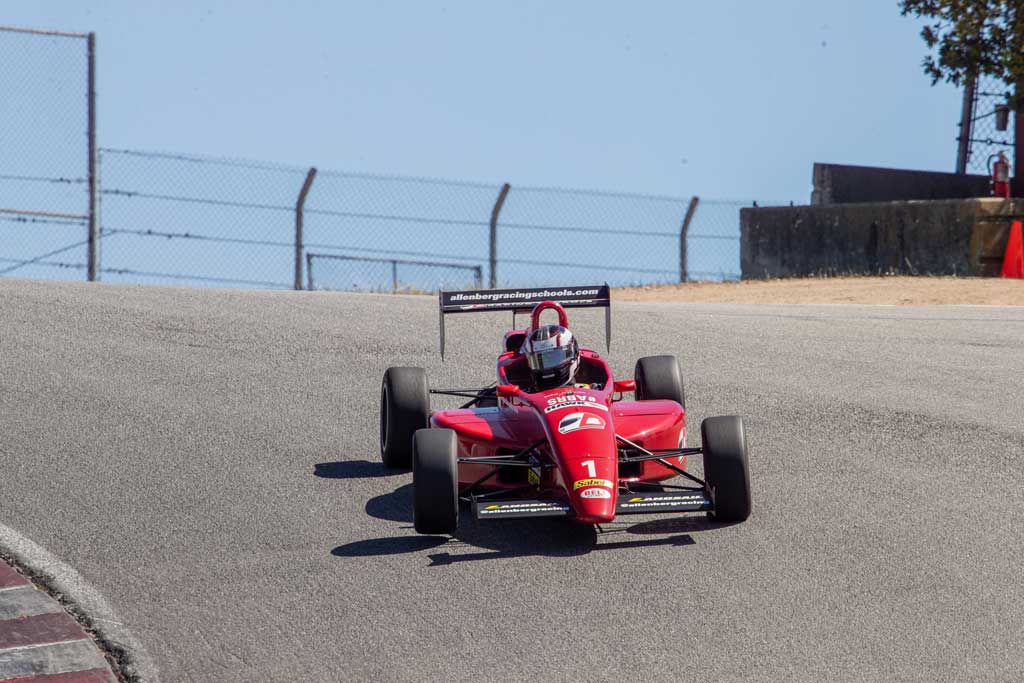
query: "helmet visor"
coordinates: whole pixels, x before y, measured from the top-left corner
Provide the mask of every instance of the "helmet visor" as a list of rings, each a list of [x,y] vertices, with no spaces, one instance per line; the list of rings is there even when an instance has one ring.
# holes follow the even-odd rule
[[[573,360],[575,353],[574,345],[569,345],[526,353],[529,366],[533,371],[538,372],[554,369],[560,367]]]

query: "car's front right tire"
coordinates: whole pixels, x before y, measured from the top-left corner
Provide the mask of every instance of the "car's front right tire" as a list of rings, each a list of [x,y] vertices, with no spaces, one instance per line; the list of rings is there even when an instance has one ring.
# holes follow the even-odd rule
[[[413,509],[415,530],[422,534],[452,534],[457,530],[459,513],[457,465],[458,461],[458,445],[455,431],[448,429],[420,429],[413,436]]]
[[[636,399],[641,400],[671,400],[677,402],[685,409],[685,388],[681,369],[675,356],[669,355],[643,357],[637,360],[635,367],[634,377],[636,385]]]
[[[701,427],[703,459],[705,479],[713,501],[713,508],[709,515],[721,522],[741,522],[749,517],[751,510],[750,484],[746,436],[742,419],[737,416],[709,417],[702,422]]]

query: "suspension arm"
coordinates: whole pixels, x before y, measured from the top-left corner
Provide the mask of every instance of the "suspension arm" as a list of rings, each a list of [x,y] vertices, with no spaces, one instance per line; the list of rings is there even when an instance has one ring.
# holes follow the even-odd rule
[[[669,450],[659,449],[653,452],[616,434],[617,439],[631,448],[641,452],[640,456],[620,458],[618,463],[632,463],[653,460],[674,471],[678,474],[706,488],[706,482],[670,462],[665,458],[702,454],[702,448],[689,448]]]

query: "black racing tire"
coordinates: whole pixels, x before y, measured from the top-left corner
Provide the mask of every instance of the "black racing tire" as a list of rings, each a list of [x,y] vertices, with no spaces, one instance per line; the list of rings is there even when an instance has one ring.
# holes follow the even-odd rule
[[[636,387],[635,395],[638,400],[672,400],[678,403],[685,409],[685,388],[681,369],[675,356],[667,355],[640,358],[636,361],[634,376]]]
[[[381,387],[380,439],[381,458],[386,468],[409,470],[412,465],[412,439],[416,430],[427,427],[429,419],[429,393],[425,370],[417,367],[390,367],[384,374]]]
[[[459,513],[457,466],[458,446],[455,431],[448,429],[420,429],[413,436],[413,513],[415,530],[422,534],[452,534],[457,530]]]
[[[701,426],[704,474],[714,505],[709,515],[720,522],[740,522],[746,520],[751,512],[751,501],[747,446],[743,421],[739,416],[721,416],[704,419]]]

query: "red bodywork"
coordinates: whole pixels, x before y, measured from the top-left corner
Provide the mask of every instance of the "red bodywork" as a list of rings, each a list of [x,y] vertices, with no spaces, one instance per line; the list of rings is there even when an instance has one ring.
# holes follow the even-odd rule
[[[675,477],[678,473],[653,460],[629,464],[630,471],[620,472],[616,434],[648,450],[683,448],[687,422],[683,407],[674,401],[660,400],[638,401],[622,400],[622,394],[633,389],[632,381],[615,383],[608,365],[597,352],[581,348],[577,381],[590,380],[572,388],[564,387],[533,393],[523,388],[528,371],[525,357],[517,350],[528,331],[512,330],[505,336],[507,350],[497,358],[498,407],[434,411],[431,417],[431,426],[456,431],[460,458],[486,457],[520,452],[532,444],[544,442],[537,450],[547,455],[554,467],[530,469],[509,468],[508,477],[492,477],[481,488],[519,490],[525,497],[557,499],[568,503],[578,521],[597,524],[614,520],[620,482],[655,482]],[[475,482],[493,470],[495,465],[462,462],[458,472],[460,488]],[[559,314],[560,323],[565,325],[565,312],[556,303],[544,302],[533,311],[532,328],[537,328],[541,311],[554,308]],[[685,468],[685,456],[679,456],[674,464]]]

